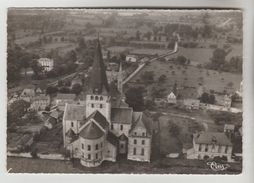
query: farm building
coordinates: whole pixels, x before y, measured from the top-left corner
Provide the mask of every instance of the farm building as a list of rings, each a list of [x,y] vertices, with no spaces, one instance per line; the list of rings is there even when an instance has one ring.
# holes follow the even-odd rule
[[[188,109],[199,109],[200,100],[190,99],[184,99],[184,106]]]
[[[226,95],[224,97],[224,106],[230,108],[232,104],[232,98],[230,96]]]
[[[46,94],[39,94],[38,96],[34,97],[33,101],[31,105],[32,108],[37,111],[44,110],[45,110],[46,106],[50,105],[50,97],[45,95]]]
[[[134,55],[127,55],[126,58],[127,63],[128,62],[135,63],[137,62],[137,57]]]

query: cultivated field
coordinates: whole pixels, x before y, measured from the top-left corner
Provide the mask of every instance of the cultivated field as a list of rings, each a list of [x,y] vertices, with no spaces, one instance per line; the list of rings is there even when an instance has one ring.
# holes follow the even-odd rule
[[[66,42],[54,42],[52,43],[46,44],[42,46],[42,48],[49,49],[53,49],[61,47],[66,47],[64,46],[70,45],[71,47],[72,43]]]
[[[20,39],[16,39],[15,42],[17,44],[23,44],[31,42],[34,42],[38,40],[39,38],[39,36],[33,36],[29,37],[25,37]]]

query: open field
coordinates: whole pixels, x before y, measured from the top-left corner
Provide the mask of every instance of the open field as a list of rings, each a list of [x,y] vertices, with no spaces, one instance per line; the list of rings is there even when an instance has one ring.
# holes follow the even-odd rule
[[[182,90],[178,90],[182,98],[195,98],[197,94],[197,88],[199,87],[199,83],[202,83],[205,87],[207,91],[213,90],[219,92],[223,92],[226,88],[227,92],[231,92],[235,91],[240,88],[240,83],[242,80],[242,76],[239,74],[233,74],[224,72],[220,73],[216,71],[201,69],[192,66],[188,66],[187,69],[180,65],[173,64],[172,62],[164,62],[154,61],[144,67],[137,75],[133,77],[129,84],[128,82],[129,87],[145,86],[149,96],[152,92],[152,88],[156,86],[156,89],[164,88],[166,89],[165,93],[165,97],[170,91],[175,82],[176,82],[178,86],[193,87],[195,88],[186,88]],[[141,80],[140,77],[145,71],[154,71],[154,79],[155,83],[157,83],[159,77],[163,74],[167,75],[167,79],[162,83],[156,84],[151,84],[146,86],[139,81],[137,85],[137,80]],[[226,87],[229,82],[233,82],[233,86],[230,88]],[[173,69],[168,68],[173,65]],[[172,71],[176,72],[172,75]]]
[[[81,19],[80,17],[79,19],[71,18],[66,18],[65,21],[67,22],[71,22],[72,20],[72,19],[74,20],[74,24],[77,24],[85,26],[89,21],[92,25],[102,25],[102,20],[94,19],[86,19],[84,15],[84,18]]]
[[[60,47],[64,47],[68,45],[70,45],[71,47],[72,43],[66,42],[62,42],[58,41],[60,42],[54,42],[43,45],[42,48],[51,49],[59,48]]]
[[[17,44],[23,44],[31,42],[34,42],[38,40],[39,38],[39,36],[32,36],[28,37],[25,37],[20,39],[16,39],[15,42]]]

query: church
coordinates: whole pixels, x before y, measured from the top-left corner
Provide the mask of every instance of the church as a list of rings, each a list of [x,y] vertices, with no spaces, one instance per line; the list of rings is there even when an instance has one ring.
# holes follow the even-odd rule
[[[66,103],[62,123],[63,121],[63,135],[64,147],[70,151],[72,157],[80,159],[81,164],[86,167],[98,167],[104,160],[116,162],[116,157],[120,154],[126,154],[127,158],[130,160],[146,162],[150,162],[152,133],[152,121],[142,112],[136,112],[124,102],[122,67],[120,63],[117,85],[114,81],[108,83],[99,40],[95,52],[94,61],[90,75],[91,80],[86,91],[86,101],[75,104],[70,104]]]

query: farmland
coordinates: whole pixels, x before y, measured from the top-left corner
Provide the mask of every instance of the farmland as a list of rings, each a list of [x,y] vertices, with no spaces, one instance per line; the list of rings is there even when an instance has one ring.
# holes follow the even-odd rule
[[[32,36],[28,37],[25,37],[20,39],[16,39],[15,42],[17,44],[23,44],[31,42],[34,42],[38,40],[39,38],[39,36]]]
[[[130,88],[131,87],[146,86],[142,83],[137,81],[141,81],[140,76],[146,71],[154,71],[154,79],[155,83],[157,83],[159,77],[164,74],[168,77],[163,83],[153,84],[147,86],[146,88],[148,92],[146,93],[151,94],[152,88],[156,86],[156,89],[164,88],[166,89],[165,93],[165,97],[172,90],[170,90],[174,83],[176,82],[178,86],[195,87],[193,88],[186,88],[179,91],[181,98],[191,98],[196,97],[197,88],[201,82],[205,87],[207,91],[213,90],[218,92],[222,92],[226,89],[228,92],[232,92],[238,89],[241,81],[242,81],[242,76],[239,74],[235,74],[224,72],[220,73],[217,71],[207,70],[203,69],[199,69],[196,67],[191,66],[187,66],[187,69],[180,65],[177,65],[171,62],[166,61],[162,62],[156,61],[145,66],[136,76],[132,78],[131,82],[128,84]],[[227,87],[228,82],[233,82],[233,86],[231,88]],[[171,70],[170,66],[173,66]],[[171,73],[174,71],[174,74]]]

